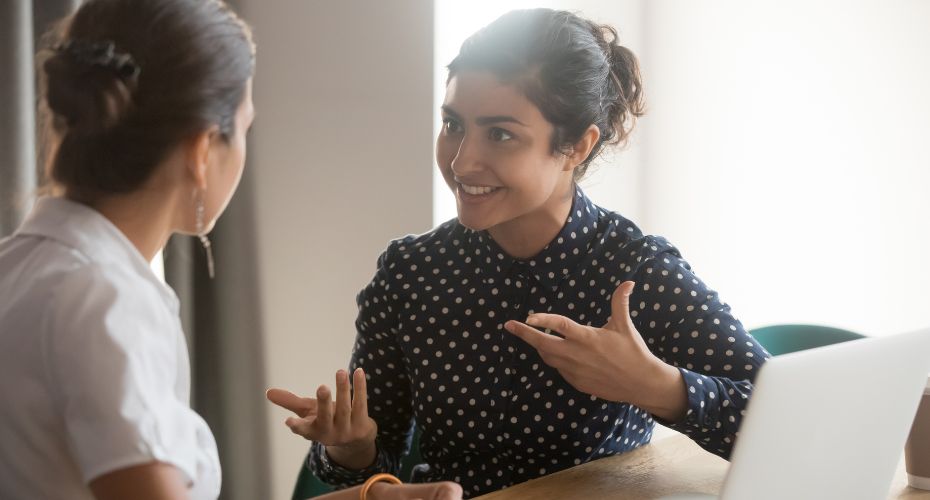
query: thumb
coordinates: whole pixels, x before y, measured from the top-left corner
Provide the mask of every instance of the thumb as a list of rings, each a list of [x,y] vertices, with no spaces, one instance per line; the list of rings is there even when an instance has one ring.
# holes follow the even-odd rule
[[[635,330],[630,315],[629,303],[632,292],[635,287],[635,283],[631,281],[625,281],[616,288],[612,296],[611,303],[611,317],[605,328],[621,332],[626,332]]]

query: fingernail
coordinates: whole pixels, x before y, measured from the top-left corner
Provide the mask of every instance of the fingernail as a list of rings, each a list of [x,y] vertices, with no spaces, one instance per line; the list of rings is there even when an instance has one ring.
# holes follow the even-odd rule
[[[338,370],[336,375],[337,381],[342,382],[343,382],[347,381],[348,377],[348,376],[345,370],[339,369],[341,370]]]
[[[526,322],[528,325],[537,326],[538,323],[537,318],[535,315],[531,315],[527,318]]]

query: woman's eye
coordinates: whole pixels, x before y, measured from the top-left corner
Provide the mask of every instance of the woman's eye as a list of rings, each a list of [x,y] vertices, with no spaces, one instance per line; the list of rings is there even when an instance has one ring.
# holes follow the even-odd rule
[[[489,138],[494,141],[498,142],[502,142],[507,141],[513,139],[513,135],[507,131],[503,129],[497,127],[490,129],[489,134]]]
[[[446,133],[449,134],[457,133],[461,131],[461,126],[457,121],[450,118],[444,118],[443,121],[443,128]]]

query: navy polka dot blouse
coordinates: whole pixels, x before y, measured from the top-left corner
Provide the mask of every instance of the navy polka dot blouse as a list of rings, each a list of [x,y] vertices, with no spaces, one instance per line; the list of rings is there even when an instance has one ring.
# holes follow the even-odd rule
[[[420,450],[425,463],[414,470],[414,481],[452,480],[462,484],[466,496],[479,495],[592,460],[632,450],[650,441],[655,421],[647,412],[627,403],[603,400],[574,389],[527,344],[502,328],[507,319],[523,320],[532,312],[560,313],[584,325],[603,326],[611,314],[610,298],[617,285],[628,279],[637,282],[630,301],[632,321],[654,354],[681,370],[687,387],[688,411],[683,422],[661,422],[689,436],[704,448],[725,458],[729,455],[759,367],[768,356],[731,314],[728,306],[694,274],[675,248],[661,237],[645,236],[627,219],[596,206],[577,188],[572,210],[562,231],[540,254],[529,260],[511,259],[484,231],[472,231],[452,220],[425,234],[394,240],[378,260],[376,276],[358,296],[357,336],[350,368],[363,367],[368,375],[369,411],[378,424],[377,459],[370,468],[354,472],[329,461],[324,446],[314,442],[306,465],[325,482],[341,487],[356,484],[376,472],[398,472],[401,458],[408,450],[414,424],[421,429]]]

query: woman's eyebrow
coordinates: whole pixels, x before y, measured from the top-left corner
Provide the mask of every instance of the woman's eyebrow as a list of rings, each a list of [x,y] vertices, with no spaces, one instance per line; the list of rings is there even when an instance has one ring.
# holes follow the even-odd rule
[[[526,127],[527,125],[511,115],[495,115],[493,116],[484,116],[476,118],[475,123],[480,126],[485,126],[500,123],[514,123]],[[459,114],[447,105],[442,105],[441,110],[443,113],[461,121],[462,119]]]
[[[496,115],[492,116],[479,117],[474,121],[481,126],[485,126],[500,123],[514,123],[526,127],[527,125],[512,116],[506,115]]]
[[[443,114],[449,115],[452,117],[460,120],[461,119],[460,115],[447,105],[442,105],[441,108],[440,108]]]

